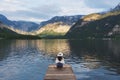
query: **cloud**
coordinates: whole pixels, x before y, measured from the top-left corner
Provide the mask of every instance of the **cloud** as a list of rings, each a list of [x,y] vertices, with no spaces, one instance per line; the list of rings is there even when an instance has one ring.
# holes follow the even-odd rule
[[[62,10],[61,15],[82,15],[80,14],[84,15],[96,12],[100,12],[104,10],[102,9],[93,8],[86,6],[85,0],[64,0],[67,2],[61,3],[60,3]],[[69,2],[70,2],[70,4],[65,4]]]
[[[1,11],[10,11],[23,10],[27,10],[27,8],[23,6],[26,4],[19,0],[1,0],[0,3],[0,7],[1,5],[0,10]]]
[[[0,9],[0,14],[2,14],[6,16],[10,19],[15,20],[25,20],[32,21],[30,20],[36,21],[47,20],[52,17],[55,16],[70,15],[91,14],[89,13],[99,12],[112,8],[118,4],[119,0],[100,0],[96,2],[96,0],[48,0],[50,1],[46,0],[1,0],[0,5],[1,6]]]
[[[8,15],[6,16],[10,19],[17,20],[32,20],[36,21],[37,20],[39,21],[47,19],[52,17],[56,15],[59,15],[59,11],[60,13],[61,11],[60,7],[55,5],[56,4],[50,4],[38,5],[34,5],[36,4],[30,5],[33,4],[29,1],[27,1],[23,3],[22,1],[20,2],[19,2],[20,0],[17,2],[17,0],[13,0],[11,3],[11,0],[2,0],[2,3],[4,4],[0,4],[2,7],[0,7],[0,13],[4,14],[2,15]],[[25,5],[24,3],[29,3]]]
[[[117,5],[120,1],[120,0],[98,0],[100,1],[94,0],[85,0],[86,6],[93,8],[99,8],[108,9],[112,8]]]
[[[55,5],[43,5],[43,6],[32,7],[32,8],[30,8],[32,12],[32,11],[39,14],[41,16],[43,15],[45,17],[46,18],[46,17],[50,17],[50,16],[59,15],[59,13],[61,12],[61,8]],[[46,17],[45,17],[46,16]]]

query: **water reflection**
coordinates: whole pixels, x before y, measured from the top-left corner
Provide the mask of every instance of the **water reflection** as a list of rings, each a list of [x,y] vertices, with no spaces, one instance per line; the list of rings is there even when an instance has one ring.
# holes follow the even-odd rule
[[[12,55],[10,56],[17,54],[18,56],[20,52],[20,55],[24,53],[21,51],[27,50],[25,49],[29,49],[32,50],[33,48],[40,52],[42,52],[42,54],[48,55],[52,55],[56,56],[57,53],[62,52],[66,55],[69,55],[70,51],[69,47],[68,40],[1,40],[0,43],[0,52],[1,54],[0,59],[4,58],[4,56],[6,56],[10,55],[8,56]]]
[[[78,80],[82,80],[80,79],[87,80],[107,80],[105,79],[114,80],[119,80],[120,78],[120,43],[119,41],[105,40],[74,40],[56,39],[52,40],[52,39],[44,39],[42,40],[0,40],[0,79],[3,80],[31,80],[29,79],[36,80],[43,80],[45,73],[47,69],[48,65],[54,63],[54,59],[57,53],[59,52],[63,52],[65,55],[65,59],[66,63],[71,64],[76,75]]]
[[[83,40],[85,41],[81,40],[82,41],[78,40],[71,40],[69,41],[70,45],[70,49],[72,52],[72,54],[80,58],[81,58],[81,59],[84,63],[87,62],[87,65],[85,64],[88,68],[92,68],[94,69],[100,67],[101,65],[107,67],[109,69],[114,68],[118,70],[116,70],[119,74],[120,72],[120,48],[119,50],[120,46],[120,42],[119,41],[115,41],[109,40],[110,41],[96,40],[85,40],[87,41]]]
[[[51,55],[51,54],[55,55],[60,52],[62,52],[66,55],[69,55],[70,51],[69,47],[68,40],[64,40],[60,39],[56,40],[47,39],[45,40],[38,40],[35,42],[36,44],[37,49],[41,51],[45,54]]]

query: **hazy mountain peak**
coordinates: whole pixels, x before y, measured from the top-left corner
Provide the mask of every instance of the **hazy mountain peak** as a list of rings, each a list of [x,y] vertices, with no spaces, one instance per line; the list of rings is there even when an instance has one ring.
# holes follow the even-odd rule
[[[111,10],[113,11],[120,11],[120,2],[116,7]]]
[[[0,14],[0,19],[7,19],[4,15]]]
[[[29,31],[27,32],[35,30],[39,28],[39,24],[33,23],[35,22],[25,21],[13,21],[6,18],[8,17],[3,16],[5,15],[0,14],[0,21],[4,24],[10,27],[24,31]]]
[[[44,26],[51,23],[62,22],[69,25],[72,25],[80,19],[83,15],[75,15],[73,16],[56,16],[47,21],[44,21],[40,23],[40,26]]]
[[[119,7],[120,5],[120,1],[118,5]]]

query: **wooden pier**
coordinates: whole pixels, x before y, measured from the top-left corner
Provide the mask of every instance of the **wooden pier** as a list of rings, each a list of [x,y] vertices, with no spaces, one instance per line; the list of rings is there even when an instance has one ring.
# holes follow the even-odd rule
[[[44,80],[76,80],[76,78],[74,74],[71,66],[67,64],[64,64],[63,68],[59,69],[55,66],[57,65],[49,65],[47,72],[45,76]]]

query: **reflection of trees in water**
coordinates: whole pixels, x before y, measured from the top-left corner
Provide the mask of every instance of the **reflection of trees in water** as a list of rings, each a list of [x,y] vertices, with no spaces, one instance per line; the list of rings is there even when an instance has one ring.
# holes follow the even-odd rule
[[[93,57],[97,57],[99,60],[99,58],[104,59],[108,59],[109,61],[109,57],[112,61],[114,59],[116,61],[120,61],[118,58],[120,58],[120,53],[119,55],[120,51],[120,48],[119,50],[120,46],[120,42],[113,41],[109,41],[97,40],[83,40],[85,41],[81,40],[70,40],[69,42],[71,51],[73,51],[71,52],[75,54],[79,57],[82,57],[86,55],[88,56],[88,55]]]
[[[88,62],[88,63],[90,62],[89,66],[92,65],[95,65],[96,68],[96,65],[99,66],[98,64],[93,64],[91,62],[101,62],[102,60],[102,65],[107,66],[114,68],[118,70],[118,74],[120,71],[120,67],[119,69],[120,65],[120,48],[119,50],[120,46],[120,42],[118,41],[114,41],[110,40],[106,41],[108,40],[105,41],[101,40],[69,40],[70,48],[71,51],[73,55],[77,56],[77,57],[81,58],[81,60],[85,61],[83,62]]]
[[[27,40],[0,40],[0,58],[1,60],[5,58],[6,57],[15,55],[19,54],[21,54],[19,55],[24,54],[23,51],[28,48],[29,44],[29,41]]]
[[[9,50],[9,46],[7,46],[11,44],[6,40],[0,40],[0,60],[4,59],[5,58],[6,58],[9,53],[8,54]],[[5,49],[6,49],[6,50],[5,51]]]
[[[115,40],[117,41],[110,41],[112,40],[108,41],[108,47],[111,53],[113,54],[112,57],[115,56],[116,58],[114,59],[118,59],[119,62],[120,60],[120,41],[118,40],[119,41]]]
[[[45,54],[46,55],[55,55],[59,52],[63,52],[65,55],[69,55],[71,52],[72,54],[71,56],[79,57],[77,58],[74,58],[71,60],[78,61],[78,59],[79,59],[85,62],[86,63],[88,64],[84,64],[90,67],[88,68],[96,68],[100,66],[101,65],[100,61],[104,62],[103,66],[104,65],[114,67],[120,69],[117,67],[120,67],[120,43],[119,41],[115,41],[109,40],[110,41],[96,40],[71,40],[57,39],[45,39],[41,40],[0,40],[0,60],[1,60],[6,57],[10,55],[16,55],[14,54],[20,55],[18,54],[22,55],[26,54],[26,52],[27,51],[23,52],[25,50],[29,50],[27,53],[27,54],[29,54],[29,51],[33,50],[32,49],[36,50],[41,53],[41,52]],[[118,71],[120,71],[119,69]]]

